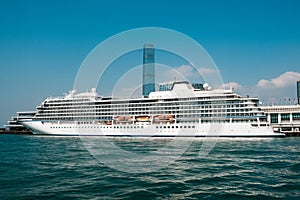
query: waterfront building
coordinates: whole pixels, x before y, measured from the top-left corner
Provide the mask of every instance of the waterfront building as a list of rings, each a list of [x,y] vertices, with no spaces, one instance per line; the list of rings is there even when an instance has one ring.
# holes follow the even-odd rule
[[[155,60],[154,49],[154,45],[152,44],[146,44],[144,45],[143,54],[143,78],[142,95],[145,97],[149,96],[150,92],[154,92],[155,90],[155,71],[154,64]]]
[[[32,118],[36,113],[36,111],[25,111],[21,112],[17,112],[17,116],[10,117],[12,118],[6,122],[8,123],[5,125],[4,126],[6,132],[17,132],[28,131],[28,129],[23,126],[23,125],[19,123],[24,120],[28,120],[32,119]]]
[[[300,135],[300,105],[274,105],[270,106],[262,106],[261,108],[267,116],[268,122],[270,122],[275,132],[280,132],[288,134],[296,135]]]
[[[298,81],[297,82],[297,100],[299,106],[300,104],[300,80]]]

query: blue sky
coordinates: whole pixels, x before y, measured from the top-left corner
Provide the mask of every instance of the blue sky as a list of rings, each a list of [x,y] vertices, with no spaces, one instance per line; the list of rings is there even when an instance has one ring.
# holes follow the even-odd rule
[[[98,1],[61,1],[57,0],[45,1],[0,1],[0,87],[1,91],[0,118],[0,125],[4,124],[16,111],[32,110],[45,98],[50,95],[60,95],[72,88],[77,71],[84,59],[93,48],[102,41],[113,35],[126,30],[141,27],[162,27],[172,29],[186,34],[201,44],[212,57],[221,73],[224,81],[237,89],[241,93],[250,91],[266,101],[281,98],[295,98],[295,88],[292,83],[299,78],[300,66],[300,2],[296,0],[279,1],[275,0],[255,1],[257,0],[241,1],[237,0],[211,1],[165,1],[160,0],[144,1],[124,1],[120,0]],[[269,100],[264,94],[273,95]]]

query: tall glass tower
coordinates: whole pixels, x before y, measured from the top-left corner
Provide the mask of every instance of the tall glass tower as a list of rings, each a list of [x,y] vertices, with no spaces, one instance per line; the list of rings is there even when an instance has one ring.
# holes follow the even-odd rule
[[[297,97],[298,103],[300,106],[300,80],[298,81],[297,82]]]
[[[155,91],[155,73],[154,64],[155,60],[154,53],[154,45],[152,44],[144,44],[143,55],[143,83],[142,92],[143,96],[148,96],[150,93]]]

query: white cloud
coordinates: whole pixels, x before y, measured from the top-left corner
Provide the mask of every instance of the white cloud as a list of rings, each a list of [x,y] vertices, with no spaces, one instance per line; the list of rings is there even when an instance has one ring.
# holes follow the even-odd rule
[[[211,68],[200,68],[197,70],[201,73],[200,74],[204,75],[216,73],[219,72],[215,69]]]
[[[196,74],[195,71],[194,67],[193,67],[189,65],[181,65],[181,66],[174,68],[170,68],[163,72],[164,75],[162,79],[165,81],[178,80],[186,80],[192,78],[194,78]]]
[[[277,77],[270,80],[266,80],[264,79],[260,80],[257,84],[253,86],[249,86],[241,85],[235,82],[231,82],[223,84],[224,89],[234,88],[234,91],[238,93],[243,96],[249,95],[253,97],[258,97],[265,105],[274,104],[272,103],[279,104],[292,104],[296,103],[296,81],[300,80],[300,73],[296,72],[285,72]]]
[[[225,83],[222,85],[224,89],[233,89],[234,90],[235,89],[240,90],[238,89],[243,89],[243,86],[239,84],[236,82],[227,82],[229,83]]]
[[[269,80],[262,79],[257,83],[257,87],[263,89],[281,88],[283,88],[291,86],[295,84],[296,82],[296,81],[300,80],[300,73],[296,72],[285,72],[285,73],[273,79]]]
[[[179,74],[184,77],[188,77],[186,78],[193,76],[194,74],[194,68],[192,66],[188,65],[182,65],[180,66],[175,68],[168,71],[166,72],[169,73],[176,75],[174,74],[178,75]]]

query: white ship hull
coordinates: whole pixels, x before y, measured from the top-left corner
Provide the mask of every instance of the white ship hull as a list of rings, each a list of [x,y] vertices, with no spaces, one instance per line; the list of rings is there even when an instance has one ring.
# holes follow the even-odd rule
[[[135,124],[101,125],[95,123],[83,124],[78,124],[75,122],[53,122],[31,121],[26,121],[21,123],[31,130],[34,134],[70,136],[115,136],[122,137],[120,136],[143,137],[284,137],[285,135],[281,133],[274,133],[271,126],[254,126],[250,123],[219,123],[203,124],[199,123],[181,124],[145,124],[147,123]]]

